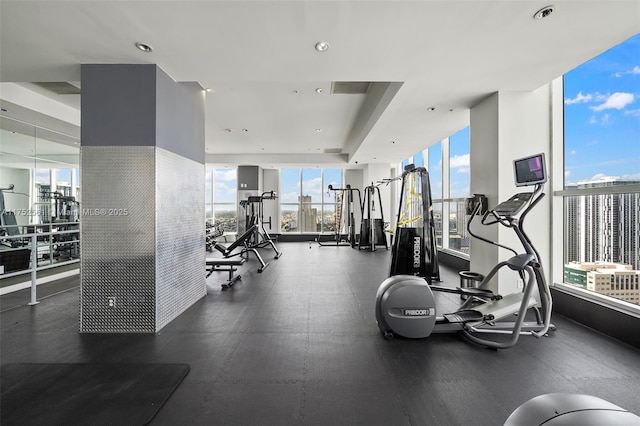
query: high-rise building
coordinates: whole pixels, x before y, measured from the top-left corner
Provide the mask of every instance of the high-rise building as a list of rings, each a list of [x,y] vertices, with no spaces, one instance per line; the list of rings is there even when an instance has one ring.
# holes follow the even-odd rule
[[[603,295],[626,301],[630,303],[640,304],[640,271],[632,269],[631,265],[606,262],[571,262],[564,265],[564,282],[569,283]]]
[[[639,226],[640,193],[619,193],[578,195],[565,198],[565,257],[567,262],[618,262],[631,265],[635,269],[640,269],[640,245]],[[633,180],[607,177],[599,180],[567,185],[567,189],[618,187],[631,184],[635,185],[640,184],[640,180]]]
[[[303,232],[313,232],[311,233],[319,232],[318,210],[315,206],[311,204],[312,200],[312,196],[308,196],[304,196],[298,197],[298,202],[301,203],[302,209],[300,215],[301,224],[302,224],[300,231]]]

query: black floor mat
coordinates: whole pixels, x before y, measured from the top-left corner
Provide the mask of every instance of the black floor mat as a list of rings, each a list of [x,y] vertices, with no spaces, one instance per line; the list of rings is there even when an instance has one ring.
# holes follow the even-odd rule
[[[1,384],[1,424],[5,426],[18,425],[142,425],[148,424],[189,372],[189,366],[185,364],[70,364],[17,363],[2,365],[0,374]]]

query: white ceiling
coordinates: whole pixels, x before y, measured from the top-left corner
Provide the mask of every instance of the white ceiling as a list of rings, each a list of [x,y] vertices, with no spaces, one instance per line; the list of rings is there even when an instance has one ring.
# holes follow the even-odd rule
[[[343,166],[376,162],[397,162],[468,125],[470,107],[495,91],[531,91],[611,47],[640,32],[640,0],[554,1],[554,13],[544,20],[534,20],[534,13],[550,3],[543,1],[500,0],[438,1],[61,1],[5,1],[0,2],[0,81],[23,83],[80,80],[80,63],[155,63],[177,81],[193,81],[213,90],[206,98],[206,136],[207,162],[222,164],[253,164],[277,166],[289,163]],[[331,94],[333,81],[374,81],[367,95]],[[55,95],[28,83],[20,87],[51,97],[79,111],[79,95]],[[152,45],[154,52],[144,53],[134,47],[136,41]],[[318,40],[331,44],[325,53],[313,49]],[[2,114],[22,118],[18,110]]]

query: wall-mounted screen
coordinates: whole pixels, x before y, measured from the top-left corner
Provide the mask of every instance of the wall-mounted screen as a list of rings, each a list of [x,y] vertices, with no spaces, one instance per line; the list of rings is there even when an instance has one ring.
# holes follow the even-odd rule
[[[544,152],[536,155],[525,157],[520,159],[514,160],[514,166],[515,184],[517,187],[522,186],[527,186],[541,184],[545,183],[547,181],[547,177]]]

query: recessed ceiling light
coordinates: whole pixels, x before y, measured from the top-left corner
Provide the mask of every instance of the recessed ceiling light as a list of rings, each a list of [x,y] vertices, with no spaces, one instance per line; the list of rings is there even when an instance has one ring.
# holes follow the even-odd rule
[[[434,107],[428,107],[427,110],[428,111],[430,112],[435,111],[436,108]]]
[[[534,19],[539,19],[537,20],[543,19],[547,17],[551,14],[553,13],[555,7],[552,4],[541,9],[534,14]]]
[[[320,128],[316,128],[315,131],[319,133],[320,132],[322,132],[322,129]]]
[[[213,89],[209,88],[207,88],[204,90],[208,93],[214,92],[213,91]]]
[[[393,140],[389,142],[392,144],[395,144],[397,142]]]
[[[244,132],[248,132],[248,129],[244,128],[241,130]]]
[[[149,45],[144,43],[136,42],[135,44],[138,49],[144,52],[148,52],[146,53],[152,52],[153,48]]]
[[[329,44],[326,42],[322,41],[315,44],[315,49],[320,52],[324,52],[328,50],[329,48]]]
[[[323,89],[321,88],[316,88],[315,91],[317,93],[322,93],[323,91]]]
[[[226,127],[225,132],[230,133],[234,132],[233,131],[231,128],[227,128]]]

